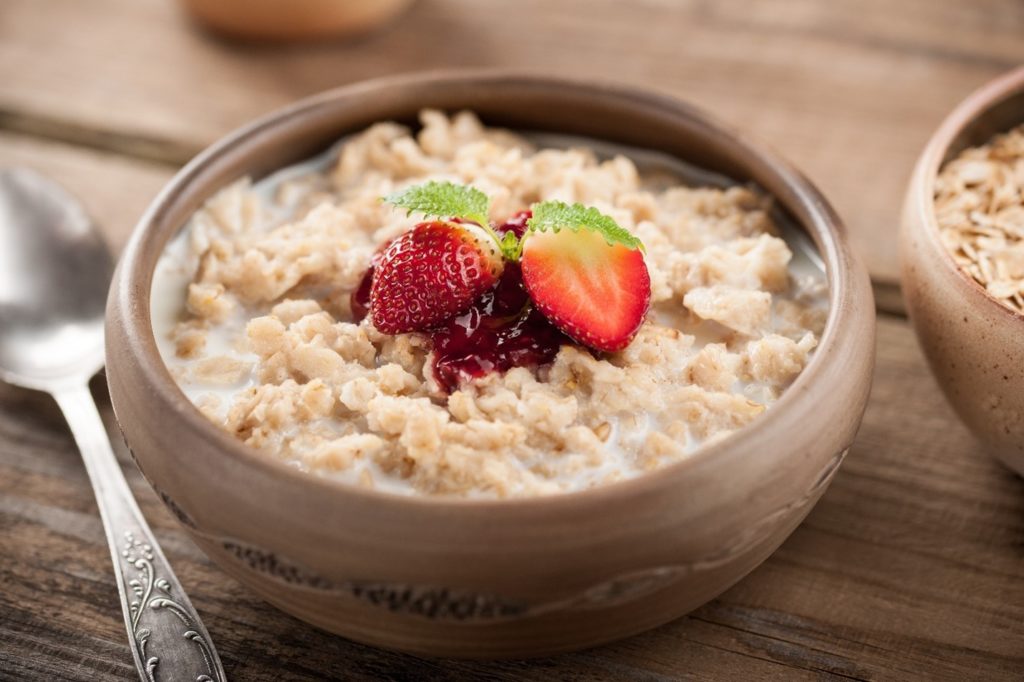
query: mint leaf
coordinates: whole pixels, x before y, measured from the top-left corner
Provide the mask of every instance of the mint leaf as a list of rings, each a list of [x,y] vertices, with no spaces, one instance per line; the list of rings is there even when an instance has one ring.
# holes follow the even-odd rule
[[[569,229],[575,232],[585,229],[600,233],[609,245],[620,244],[632,249],[645,250],[642,242],[628,231],[617,224],[615,220],[592,207],[586,207],[578,203],[570,205],[560,201],[550,200],[534,204],[531,208],[532,216],[526,223],[531,231],[550,231],[556,233],[563,229]]]
[[[459,218],[473,221],[488,229],[490,201],[486,194],[475,188],[446,181],[431,181],[424,184],[412,186],[382,198],[382,201],[407,209],[407,215],[417,212],[429,217],[448,218]]]

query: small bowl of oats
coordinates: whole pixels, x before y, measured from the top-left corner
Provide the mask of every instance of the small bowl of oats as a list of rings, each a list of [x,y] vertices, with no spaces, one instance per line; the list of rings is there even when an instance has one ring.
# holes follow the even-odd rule
[[[901,237],[902,285],[907,307],[922,346],[940,386],[963,421],[997,458],[1019,473],[1024,473],[1024,364],[1019,360],[1024,347],[1024,68],[1019,68],[983,86],[963,101],[940,126],[919,159],[905,201]]]

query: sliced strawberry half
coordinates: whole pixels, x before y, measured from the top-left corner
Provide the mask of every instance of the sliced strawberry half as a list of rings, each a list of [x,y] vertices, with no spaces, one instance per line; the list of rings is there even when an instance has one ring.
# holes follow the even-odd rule
[[[478,296],[494,286],[503,271],[503,261],[499,245],[490,233],[476,224],[447,221],[428,221],[419,224],[390,243],[375,268],[370,293],[370,314],[375,327],[383,333],[394,334],[424,330],[468,308]]]
[[[619,243],[610,245],[600,232],[582,228],[577,230],[565,228],[559,231],[530,232],[525,240],[521,260],[523,283],[538,309],[556,326],[577,342],[598,350],[617,351],[627,346],[641,325],[649,307],[651,294],[650,279],[641,251]]]

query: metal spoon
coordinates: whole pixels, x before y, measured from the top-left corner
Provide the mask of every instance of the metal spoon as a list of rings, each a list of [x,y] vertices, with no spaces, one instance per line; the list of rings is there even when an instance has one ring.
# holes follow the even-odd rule
[[[0,381],[51,393],[64,413],[81,452],[94,490],[113,559],[124,618],[139,675],[143,681],[184,680],[203,682],[225,680],[224,671],[208,634],[158,546],[125,481],[88,388],[88,380],[103,367],[103,332],[105,301],[113,267],[111,254],[79,203],[62,188],[33,172],[23,169],[0,169]]]

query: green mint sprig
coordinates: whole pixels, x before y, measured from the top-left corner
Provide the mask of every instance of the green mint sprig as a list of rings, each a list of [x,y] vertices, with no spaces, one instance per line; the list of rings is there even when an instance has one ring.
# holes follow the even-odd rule
[[[407,216],[415,212],[442,219],[459,218],[477,223],[496,241],[506,259],[516,263],[521,257],[523,244],[532,232],[549,232],[556,233],[565,228],[575,232],[584,229],[600,233],[609,245],[621,244],[631,249],[645,250],[642,241],[617,224],[615,220],[592,207],[552,200],[535,203],[531,206],[532,217],[526,222],[528,230],[520,240],[510,231],[500,239],[489,224],[490,199],[485,193],[476,188],[445,181],[431,181],[413,186],[381,198],[382,201],[407,210]]]
[[[382,201],[407,209],[407,215],[417,212],[429,217],[466,219],[477,223],[485,228],[489,228],[489,218],[490,200],[485,193],[475,188],[446,181],[430,181],[424,184],[412,186],[382,198]]]
[[[531,208],[532,216],[527,222],[528,230],[542,232],[549,231],[556,233],[563,229],[569,229],[575,232],[585,229],[601,234],[609,245],[621,244],[629,248],[644,251],[644,246],[641,240],[617,224],[615,220],[592,207],[587,207],[579,203],[569,204],[555,200],[551,200],[533,204]]]

